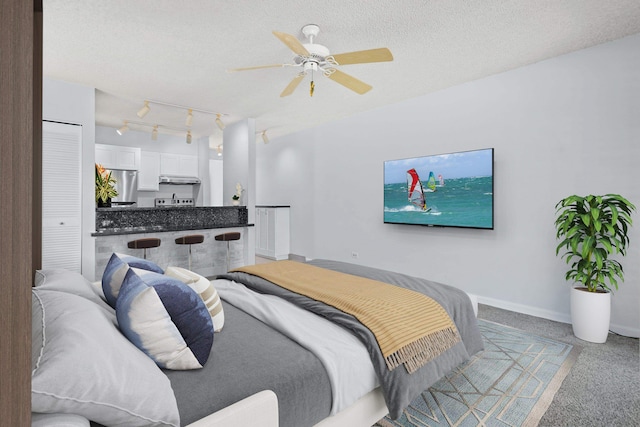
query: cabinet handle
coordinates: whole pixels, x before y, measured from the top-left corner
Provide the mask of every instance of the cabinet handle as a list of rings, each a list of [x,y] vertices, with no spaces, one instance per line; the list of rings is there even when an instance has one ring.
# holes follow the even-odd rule
[[[60,222],[60,225],[64,225],[64,222]]]

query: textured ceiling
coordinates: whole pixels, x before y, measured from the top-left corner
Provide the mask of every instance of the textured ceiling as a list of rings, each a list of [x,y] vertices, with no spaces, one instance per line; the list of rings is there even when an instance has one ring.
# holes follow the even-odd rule
[[[44,76],[96,87],[96,124],[120,128],[124,119],[162,125],[178,130],[166,129],[167,133],[184,134],[186,112],[151,104],[152,111],[142,120],[135,115],[145,98],[224,114],[227,123],[250,117],[255,118],[257,131],[267,130],[270,139],[367,110],[372,109],[640,32],[640,0],[447,0],[394,0],[361,2],[340,0],[242,1],[198,0],[181,1],[167,0],[44,0]],[[309,97],[308,78],[288,98],[278,96],[299,71],[293,68],[276,68],[230,73],[231,68],[292,62],[293,53],[271,33],[275,30],[294,35],[304,42],[301,27],[310,23],[318,24],[321,32],[314,42],[326,46],[333,54],[388,46],[393,54],[394,62],[348,65],[339,68],[374,87],[361,96],[322,76],[316,76],[314,97]],[[221,132],[215,127],[212,116],[195,112],[191,130],[195,137],[210,135],[213,146],[221,141]],[[130,127],[150,131],[150,127]]]

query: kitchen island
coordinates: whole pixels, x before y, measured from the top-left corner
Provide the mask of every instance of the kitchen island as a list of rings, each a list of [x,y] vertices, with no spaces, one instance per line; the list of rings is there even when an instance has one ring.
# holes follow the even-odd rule
[[[96,266],[95,271],[96,277],[101,277],[111,254],[115,252],[143,257],[143,251],[139,249],[128,249],[127,242],[138,239],[152,237],[161,239],[161,246],[147,250],[147,258],[164,268],[170,266],[188,267],[188,258],[189,246],[176,244],[175,239],[186,235],[199,234],[204,236],[203,243],[191,245],[191,270],[205,276],[212,276],[226,272],[227,252],[227,242],[214,240],[216,235],[232,231],[241,233],[241,239],[230,243],[229,250],[231,269],[246,264],[248,252],[247,241],[247,229],[254,224],[248,224],[248,213],[245,206],[224,206],[222,207],[163,207],[143,208],[121,207],[96,209],[96,231],[91,235],[96,238],[95,253]]]

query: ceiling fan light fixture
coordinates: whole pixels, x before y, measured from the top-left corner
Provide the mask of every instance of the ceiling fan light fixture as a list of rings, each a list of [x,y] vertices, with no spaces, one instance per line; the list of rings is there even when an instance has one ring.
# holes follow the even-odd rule
[[[149,113],[150,109],[149,105],[149,101],[145,100],[144,102],[144,106],[137,112],[137,116],[140,118],[142,118],[146,116]]]
[[[124,121],[124,125],[116,131],[121,136],[129,130],[128,123],[127,121]]]
[[[192,109],[188,109],[188,112],[185,124],[187,125],[185,126],[191,126],[193,121],[193,111]]]
[[[314,71],[322,72],[324,76],[343,86],[361,95],[371,90],[372,86],[361,81],[356,78],[334,68],[343,65],[393,61],[393,56],[387,47],[336,54],[332,54],[328,48],[314,41],[320,31],[319,25],[309,24],[302,28],[303,35],[307,37],[308,43],[302,43],[293,35],[276,31],[271,32],[295,54],[292,64],[279,64],[283,67],[301,67],[303,71],[296,76],[282,92],[280,98],[291,95],[300,82],[302,76],[308,72],[312,73],[311,80],[314,81],[313,76]],[[256,69],[277,67],[279,65],[269,65],[265,66],[256,66],[235,69],[231,71],[257,70]],[[313,83],[310,88],[311,97],[314,91]]]
[[[221,114],[217,114],[217,116],[215,120],[215,122],[218,127],[221,131],[224,130],[225,126],[221,119]]]

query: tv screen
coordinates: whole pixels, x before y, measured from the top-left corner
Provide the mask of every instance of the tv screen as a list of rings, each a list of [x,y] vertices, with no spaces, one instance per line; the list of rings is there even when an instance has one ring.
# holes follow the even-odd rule
[[[425,156],[384,162],[384,223],[411,224],[428,226],[459,227],[486,229],[493,229],[494,225],[493,210],[493,148]]]

